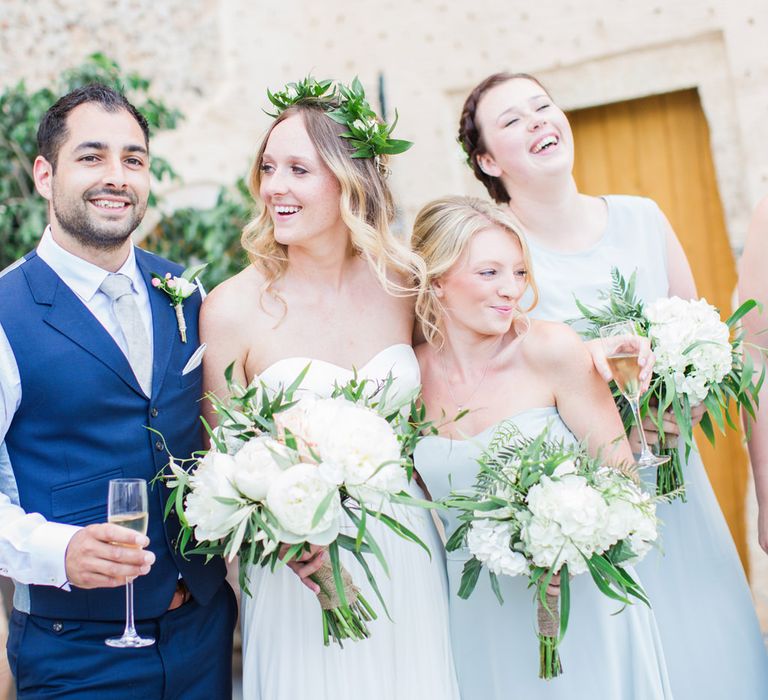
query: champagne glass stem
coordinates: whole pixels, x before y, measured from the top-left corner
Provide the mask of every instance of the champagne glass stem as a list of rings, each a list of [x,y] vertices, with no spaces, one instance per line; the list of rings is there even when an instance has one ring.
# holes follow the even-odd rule
[[[641,419],[639,407],[639,398],[637,397],[627,399],[633,413],[634,419],[637,427],[641,442],[641,457],[648,455],[650,451],[649,450]]]
[[[138,636],[135,629],[134,614],[134,604],[133,579],[126,579],[126,625],[123,637],[136,637]]]

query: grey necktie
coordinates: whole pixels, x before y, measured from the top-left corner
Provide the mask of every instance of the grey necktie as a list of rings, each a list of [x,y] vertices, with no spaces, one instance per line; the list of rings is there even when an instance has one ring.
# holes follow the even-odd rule
[[[110,273],[101,284],[100,289],[112,302],[112,308],[124,338],[127,349],[127,358],[136,377],[142,389],[147,396],[151,396],[152,372],[152,354],[149,339],[137,305],[133,296],[131,279],[127,275]]]

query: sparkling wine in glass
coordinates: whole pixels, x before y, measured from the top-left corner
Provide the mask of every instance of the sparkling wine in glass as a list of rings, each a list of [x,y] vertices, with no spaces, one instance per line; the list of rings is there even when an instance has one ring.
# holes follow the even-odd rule
[[[637,462],[638,467],[654,467],[668,462],[671,457],[654,455],[649,448],[646,440],[639,409],[640,389],[638,356],[640,343],[639,336],[633,323],[629,322],[621,322],[600,327],[600,336],[606,356],[614,381],[631,408],[641,441],[641,452]]]
[[[145,479],[115,479],[109,481],[108,506],[108,521],[142,534],[146,535],[148,522],[147,485]],[[133,579],[126,579],[126,622],[124,631],[121,637],[110,638],[104,641],[108,646],[122,648],[137,648],[151,645],[155,643],[155,639],[150,637],[140,637],[135,630],[134,619],[134,604]]]

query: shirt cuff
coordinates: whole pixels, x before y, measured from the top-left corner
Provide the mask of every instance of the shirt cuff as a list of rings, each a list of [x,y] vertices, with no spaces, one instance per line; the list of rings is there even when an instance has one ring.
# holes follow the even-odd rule
[[[66,553],[70,540],[82,527],[52,522],[46,522],[35,529],[30,539],[30,551],[34,552],[32,569],[35,573],[36,584],[55,586],[68,591],[70,590],[66,572]]]

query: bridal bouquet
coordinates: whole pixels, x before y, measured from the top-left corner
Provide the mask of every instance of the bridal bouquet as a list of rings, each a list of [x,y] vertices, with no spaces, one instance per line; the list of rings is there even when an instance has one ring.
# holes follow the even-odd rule
[[[387,502],[431,506],[404,491],[413,469],[410,455],[419,432],[426,426],[423,409],[417,407],[412,396],[392,402],[392,377],[375,387],[356,379],[336,388],[332,398],[295,397],[308,367],[285,389],[271,395],[263,385],[243,388],[232,381],[231,366],[226,374],[231,399],[224,401],[209,395],[219,420],[215,430],[206,425],[213,443],[210,450],[199,455],[189,467],[171,459],[169,485],[173,490],[165,511],[176,510],[182,526],[179,546],[184,554],[193,536],[198,543],[191,552],[239,559],[241,587],[247,592],[246,569],[253,563],[273,568],[301,556],[311,545],[328,546],[329,561],[312,578],[320,588],[324,643],[369,637],[367,622],[377,616],[339,561],[339,548],[350,550],[360,564],[386,612],[386,606],[364,555],[373,554],[388,574],[386,560],[366,524],[374,517],[402,537],[429,549],[413,532],[381,509]],[[358,527],[354,537],[339,532],[343,512]]]
[[[536,593],[541,678],[550,679],[563,672],[557,648],[567,629],[570,605],[569,576],[589,572],[602,594],[628,605],[630,596],[649,604],[644,592],[623,567],[642,558],[657,538],[656,499],[642,490],[632,477],[589,456],[583,446],[550,439],[546,431],[535,438],[523,438],[513,423],[503,423],[479,461],[479,473],[470,492],[453,492],[444,504],[461,511],[460,524],[445,546],[450,551],[466,546],[472,557],[465,563],[458,596],[467,599],[473,591],[483,567],[488,569],[491,587],[500,603],[504,603],[497,576],[527,576]],[[559,589],[550,585],[556,573],[560,577]]]
[[[693,446],[691,408],[703,404],[704,412],[700,425],[711,444],[715,442],[714,425],[724,434],[726,424],[736,430],[733,408],[738,412],[742,407],[754,420],[765,370],[755,379],[753,362],[749,353],[744,352],[743,333],[733,333],[738,321],[759,304],[754,300],[747,300],[723,323],[717,309],[703,299],[687,301],[676,297],[660,299],[647,305],[635,297],[635,274],[627,282],[614,267],[611,289],[602,294],[606,304],[598,308],[589,308],[577,300],[578,308],[590,324],[586,334],[590,338],[598,337],[601,326],[621,321],[633,321],[640,334],[648,337],[656,358],[651,385],[640,401],[641,416],[649,415],[649,407],[656,407],[656,412],[650,412],[659,433],[661,453],[671,456],[669,462],[658,467],[657,488],[659,494],[670,494],[685,500],[684,481],[678,450],[669,441],[663,430],[663,413],[672,409],[685,447],[686,460]],[[614,393],[626,427],[632,427],[632,415],[627,402],[616,389]]]

